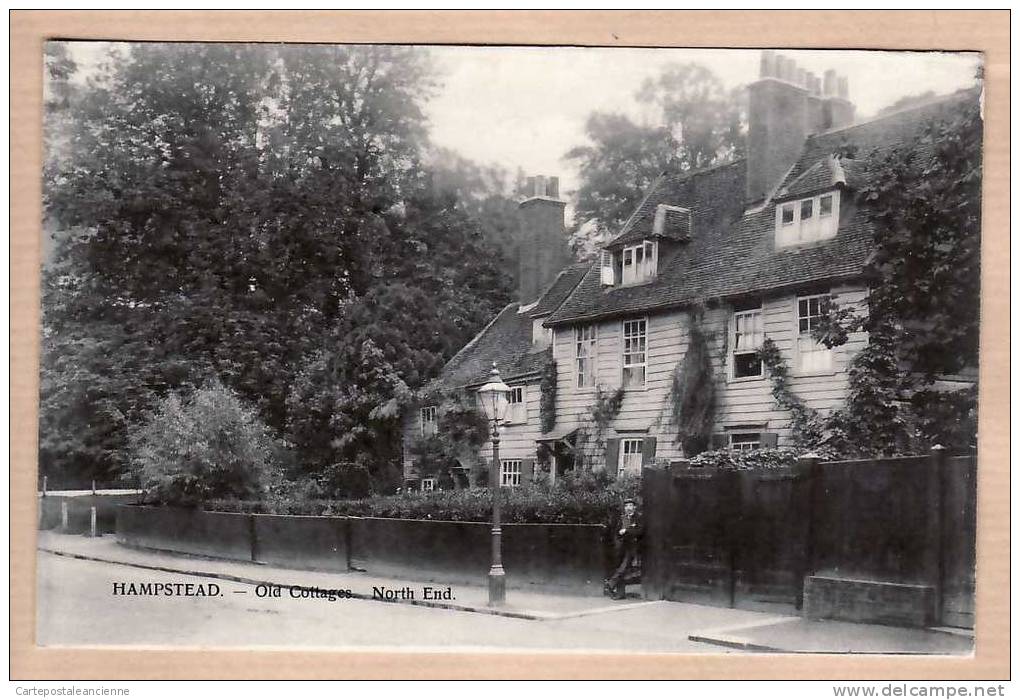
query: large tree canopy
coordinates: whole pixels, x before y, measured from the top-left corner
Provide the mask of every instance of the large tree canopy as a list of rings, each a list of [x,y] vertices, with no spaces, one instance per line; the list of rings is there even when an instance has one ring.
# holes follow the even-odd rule
[[[599,243],[618,232],[656,178],[665,170],[687,171],[706,167],[738,156],[743,150],[744,100],[742,90],[728,91],[711,71],[697,64],[679,64],[668,67],[657,78],[648,78],[634,95],[656,117],[648,123],[636,123],[625,114],[593,112],[586,122],[587,144],[571,148],[564,156],[579,168],[581,180],[574,222],[575,227],[574,248],[581,254],[591,253]]]
[[[61,232],[44,276],[44,322],[41,430],[43,473],[108,477],[123,467],[127,428],[160,396],[219,380],[254,406],[269,426],[279,431],[302,424],[301,412],[312,406],[290,400],[299,381],[332,354],[362,363],[343,390],[366,401],[334,402],[329,424],[361,436],[360,418],[381,405],[383,419],[394,423],[393,401],[435,376],[443,361],[508,301],[508,279],[484,246],[479,222],[456,197],[436,189],[422,162],[428,144],[423,108],[431,89],[431,66],[422,50],[396,47],[281,47],[221,44],[136,44],[115,50],[77,90],[66,89],[75,67],[64,51],[52,50],[48,65],[55,90],[48,106],[51,133],[44,201],[48,226]],[[336,435],[318,434],[311,453],[329,452]],[[366,347],[363,319],[375,317],[376,347]],[[412,287],[393,292],[394,278]],[[356,458],[350,450],[333,457]]]

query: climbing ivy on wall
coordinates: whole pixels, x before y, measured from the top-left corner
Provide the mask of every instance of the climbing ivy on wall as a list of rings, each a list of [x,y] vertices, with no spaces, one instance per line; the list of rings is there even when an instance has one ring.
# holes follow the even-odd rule
[[[708,339],[701,323],[704,314],[699,311],[689,311],[688,316],[688,344],[686,352],[674,371],[667,400],[670,417],[670,424],[676,431],[677,440],[686,456],[692,456],[707,450],[710,444],[716,404],[716,389],[711,358],[708,346]]]
[[[795,444],[799,447],[816,447],[822,441],[824,430],[823,419],[816,410],[809,407],[790,387],[789,367],[777,345],[771,338],[765,338],[757,353],[767,371],[772,385],[772,395],[778,406],[791,413],[791,427]]]
[[[418,436],[408,444],[408,450],[412,457],[419,475],[424,476],[442,475],[458,464],[467,467],[478,467],[484,462],[477,452],[489,438],[490,427],[487,420],[468,397],[461,393],[445,396],[435,391],[428,395],[426,404],[440,406],[435,435]]]
[[[540,382],[540,421],[542,431],[546,433],[552,431],[555,426],[556,420],[557,372],[557,363],[550,357],[543,367]]]
[[[577,433],[575,448],[580,469],[594,472],[605,465],[606,440],[605,433],[609,426],[619,413],[623,405],[624,391],[622,387],[614,390],[608,390],[598,387],[593,401]]]

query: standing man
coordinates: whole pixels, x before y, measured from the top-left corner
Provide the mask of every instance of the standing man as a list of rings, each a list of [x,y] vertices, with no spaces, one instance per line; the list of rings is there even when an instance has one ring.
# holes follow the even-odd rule
[[[626,599],[626,583],[639,583],[641,573],[639,551],[639,544],[643,533],[640,521],[637,515],[637,506],[633,498],[624,500],[623,514],[614,535],[615,550],[615,560],[619,563],[611,577],[604,584],[604,594],[610,596],[615,600]]]

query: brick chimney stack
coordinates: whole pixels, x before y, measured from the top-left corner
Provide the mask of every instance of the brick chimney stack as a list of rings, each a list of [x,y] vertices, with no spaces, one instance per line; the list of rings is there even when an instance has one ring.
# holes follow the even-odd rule
[[[791,59],[770,51],[762,51],[759,80],[749,85],[749,127],[747,149],[747,201],[753,204],[768,197],[799,156],[806,139],[810,134],[852,124],[854,117],[854,105],[849,101],[847,79],[832,70],[826,71],[823,80],[801,68]]]
[[[559,183],[557,177],[536,176],[527,178],[523,199],[519,205],[518,216],[520,224],[518,251],[518,301],[522,307],[532,303],[552,284],[560,270],[571,262],[572,258],[569,248],[564,222],[564,217],[566,202],[559,198]]]

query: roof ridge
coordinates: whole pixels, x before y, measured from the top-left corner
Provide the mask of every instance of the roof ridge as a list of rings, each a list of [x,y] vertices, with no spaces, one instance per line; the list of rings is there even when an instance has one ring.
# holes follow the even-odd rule
[[[477,343],[503,314],[508,310],[517,305],[514,300],[502,308],[477,334],[445,363],[440,371],[440,376],[460,357],[466,352],[477,344]]]
[[[875,115],[865,120],[813,133],[808,136],[807,140],[851,130],[858,127],[868,126],[892,117],[901,116],[906,113],[922,109],[958,98],[963,97],[966,93],[983,91],[983,86],[976,86],[969,88],[962,88],[952,93],[934,96],[918,103],[912,104],[888,113]]]
[[[626,234],[635,219],[653,193],[655,192],[668,171],[662,170],[645,193],[638,205],[621,228],[619,232],[605,243],[610,244],[617,239]]]
[[[739,164],[746,161],[746,156],[742,156],[726,161],[696,169],[683,172],[670,173],[667,169],[663,174],[672,174],[681,178],[682,181],[686,181],[692,178],[709,173],[713,171]]]

